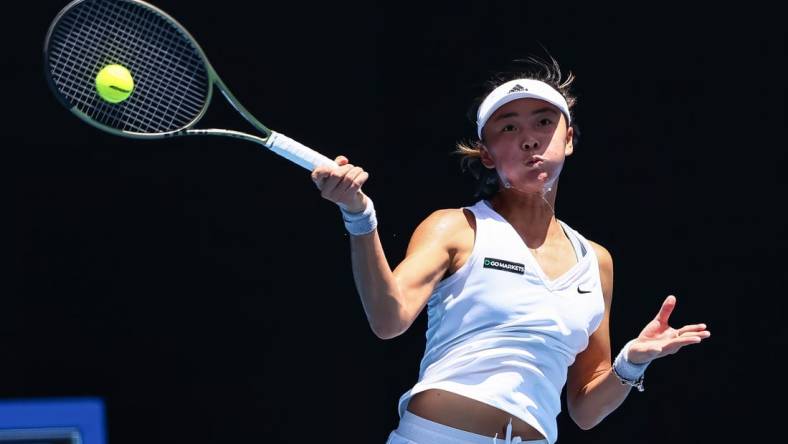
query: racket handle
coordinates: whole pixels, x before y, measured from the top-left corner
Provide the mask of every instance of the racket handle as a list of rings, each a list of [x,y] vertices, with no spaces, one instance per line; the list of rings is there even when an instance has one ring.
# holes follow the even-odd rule
[[[293,162],[310,171],[314,170],[315,167],[325,165],[338,166],[334,161],[327,157],[284,135],[283,134],[272,131],[270,136],[267,138],[265,146],[277,154]]]

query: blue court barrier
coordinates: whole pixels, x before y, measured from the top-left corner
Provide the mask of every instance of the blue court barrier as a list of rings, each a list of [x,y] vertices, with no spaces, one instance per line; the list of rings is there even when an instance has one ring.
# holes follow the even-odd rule
[[[99,398],[52,398],[34,399],[22,399],[0,400],[0,444],[50,443],[55,444],[107,444],[104,402]]]

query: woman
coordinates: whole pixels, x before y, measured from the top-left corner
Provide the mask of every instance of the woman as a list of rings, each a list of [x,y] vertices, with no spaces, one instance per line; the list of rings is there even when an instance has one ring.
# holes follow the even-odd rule
[[[394,338],[407,330],[426,304],[429,316],[426,347],[417,384],[402,396],[399,403],[400,424],[389,436],[388,444],[412,443],[423,444],[513,442],[555,443],[557,436],[556,418],[561,408],[560,394],[566,383],[568,415],[583,429],[591,429],[622,403],[633,385],[643,391],[643,373],[650,362],[711,336],[704,323],[674,329],[667,324],[677,299],[668,295],[656,317],[611,361],[609,326],[613,281],[612,257],[604,247],[588,240],[554,215],[559,173],[574,148],[572,74],[563,82],[559,65],[531,59],[534,69],[494,88],[483,100],[476,113],[478,142],[458,147],[479,182],[481,200],[469,208],[437,210],[416,228],[403,261],[392,271],[386,259],[379,239],[373,203],[360,189],[370,175],[341,156],[337,157],[338,168],[318,167],[311,174],[323,197],[339,205],[350,236],[355,283],[373,332],[382,339]]]

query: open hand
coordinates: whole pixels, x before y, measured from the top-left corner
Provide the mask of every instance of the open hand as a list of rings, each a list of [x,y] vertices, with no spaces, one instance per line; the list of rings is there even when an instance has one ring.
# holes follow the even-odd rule
[[[677,329],[673,328],[668,325],[669,318],[676,304],[676,297],[670,294],[664,301],[660,310],[656,317],[646,325],[637,338],[629,347],[628,360],[634,363],[645,363],[664,356],[676,353],[680,349],[687,345],[700,343],[704,339],[710,337],[710,333],[706,328],[706,323],[687,325]]]

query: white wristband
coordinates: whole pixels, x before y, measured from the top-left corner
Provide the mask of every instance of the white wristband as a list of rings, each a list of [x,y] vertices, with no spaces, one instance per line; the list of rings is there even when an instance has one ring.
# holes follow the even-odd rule
[[[644,391],[643,382],[643,375],[650,362],[643,363],[639,364],[629,361],[628,356],[629,347],[635,340],[634,338],[625,345],[616,357],[613,363],[613,372],[620,380],[624,384],[638,388],[639,391]]]
[[[345,225],[348,232],[352,235],[362,235],[370,233],[376,229],[377,223],[376,214],[372,200],[369,196],[366,196],[366,206],[364,210],[358,213],[351,213],[340,207]]]

